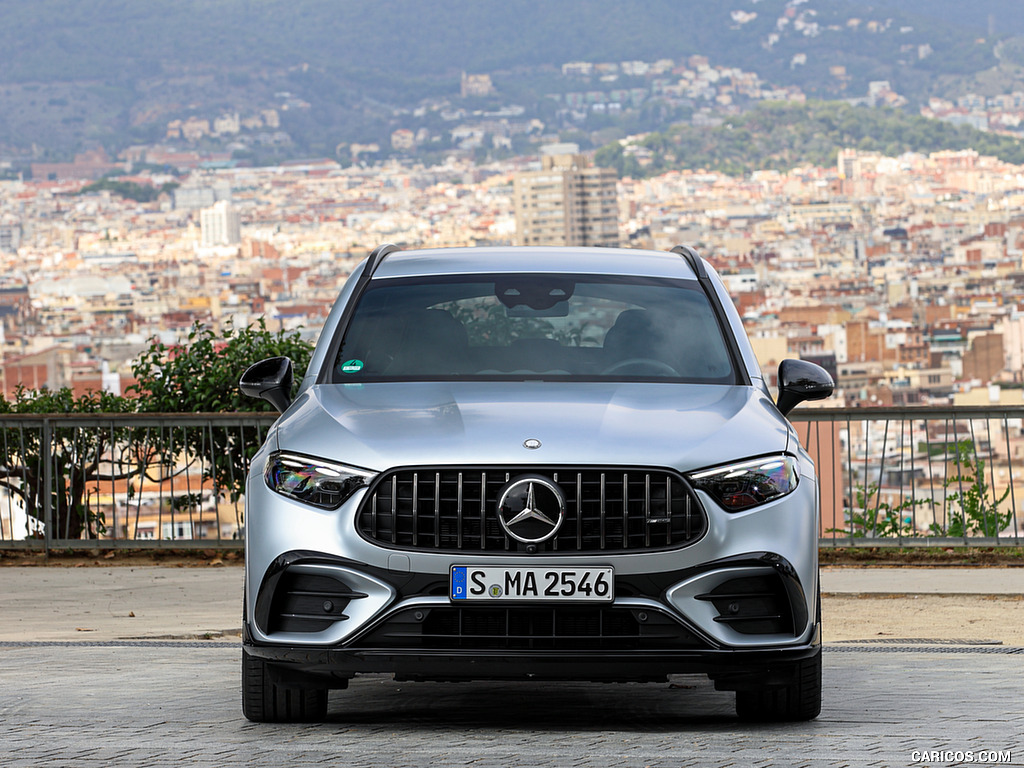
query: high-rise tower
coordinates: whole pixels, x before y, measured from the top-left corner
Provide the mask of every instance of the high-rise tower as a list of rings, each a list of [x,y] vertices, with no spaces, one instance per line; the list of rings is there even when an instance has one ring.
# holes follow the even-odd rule
[[[542,155],[542,170],[517,173],[514,179],[514,191],[517,245],[556,245],[617,247],[619,243],[616,174],[613,169],[591,167],[584,156],[577,153],[575,145],[556,145],[551,151]]]
[[[228,201],[222,200],[210,207],[202,210],[200,214],[201,232],[201,243],[203,247],[211,247],[231,245],[235,245],[241,242],[239,214]]]

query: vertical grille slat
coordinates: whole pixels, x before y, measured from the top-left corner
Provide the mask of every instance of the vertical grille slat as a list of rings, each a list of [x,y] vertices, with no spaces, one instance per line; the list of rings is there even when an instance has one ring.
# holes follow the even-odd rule
[[[628,473],[624,473],[622,479],[623,486],[622,499],[622,529],[620,549],[628,549],[629,545],[629,518],[630,514],[629,505],[629,477]]]
[[[371,507],[371,519],[370,524],[371,534],[371,538],[375,540],[378,538],[378,499],[379,491],[373,494],[370,501]]]
[[[673,510],[673,502],[671,484],[671,479],[666,477],[666,515],[671,518]],[[667,545],[672,545],[672,525],[669,524]]]
[[[578,551],[583,551],[583,524],[582,489],[583,475],[579,471],[576,476],[576,495],[575,499],[576,505],[576,545]]]
[[[644,536],[645,548],[650,548],[650,530],[651,526],[650,522],[651,514],[651,477],[649,473],[645,475],[645,525]]]
[[[434,499],[434,544],[435,548],[439,548],[441,544],[441,501],[440,497],[441,485],[441,476],[440,472],[435,472]]]
[[[391,522],[392,544],[397,543],[398,527],[396,524],[395,516],[397,512],[397,494],[398,476],[394,475],[392,478],[391,487],[391,508],[392,524]]]
[[[511,547],[511,540],[506,536],[504,539],[504,548],[507,552]],[[504,480],[506,484],[510,481],[512,475],[508,472],[504,472]]]
[[[365,538],[394,548],[446,552],[518,553],[524,548],[505,534],[497,516],[497,501],[505,485],[520,475],[540,475],[560,488],[567,504],[563,523],[554,537],[537,545],[537,551],[566,553],[623,552],[686,547],[701,538],[707,530],[708,519],[685,479],[668,470],[633,468],[610,470],[569,467],[543,468],[530,466],[505,468],[417,467],[386,472],[375,484],[357,515],[358,532]]]
[[[463,473],[459,471],[457,485],[457,504],[456,511],[457,547],[460,551],[463,547],[463,494],[464,490],[463,481]]]
[[[559,540],[556,536],[551,542],[551,547],[553,551],[559,551]],[[559,481],[558,472],[554,472],[552,475],[552,479],[555,485],[560,485]],[[569,513],[568,505],[569,503],[568,498],[566,498],[566,515],[570,514]],[[563,496],[565,491],[563,487]]]
[[[479,513],[480,533],[479,537],[481,550],[485,550],[487,545],[486,536],[486,495],[487,476],[486,472],[481,472],[481,487],[479,497]]]
[[[414,547],[418,545],[419,533],[419,478],[418,473],[413,473],[412,478],[412,505],[411,509],[412,519],[412,543]]]

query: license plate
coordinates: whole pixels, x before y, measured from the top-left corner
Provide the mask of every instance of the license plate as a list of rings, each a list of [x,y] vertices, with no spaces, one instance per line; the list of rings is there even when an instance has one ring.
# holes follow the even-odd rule
[[[613,569],[609,567],[558,568],[554,567],[504,567],[452,566],[450,577],[450,596],[453,601],[478,601],[483,602],[506,601],[555,602],[612,602],[614,598],[614,586]]]

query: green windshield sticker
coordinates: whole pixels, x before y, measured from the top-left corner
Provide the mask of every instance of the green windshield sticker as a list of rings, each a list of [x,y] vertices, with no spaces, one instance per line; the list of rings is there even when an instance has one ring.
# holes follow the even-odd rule
[[[359,372],[364,366],[363,360],[353,359],[343,363],[341,367],[342,372],[351,373]]]

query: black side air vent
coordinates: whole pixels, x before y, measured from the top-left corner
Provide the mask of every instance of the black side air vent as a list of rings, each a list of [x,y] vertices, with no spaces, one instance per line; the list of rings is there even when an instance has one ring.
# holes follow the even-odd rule
[[[794,634],[793,616],[784,586],[775,574],[735,578],[722,583],[709,593],[698,595],[695,599],[710,601],[719,613],[715,621],[723,623],[742,634]]]
[[[319,632],[329,628],[333,623],[348,619],[345,611],[351,601],[367,597],[364,593],[354,591],[341,581],[331,576],[291,571],[286,571],[277,585],[271,606],[269,625],[269,632]]]

